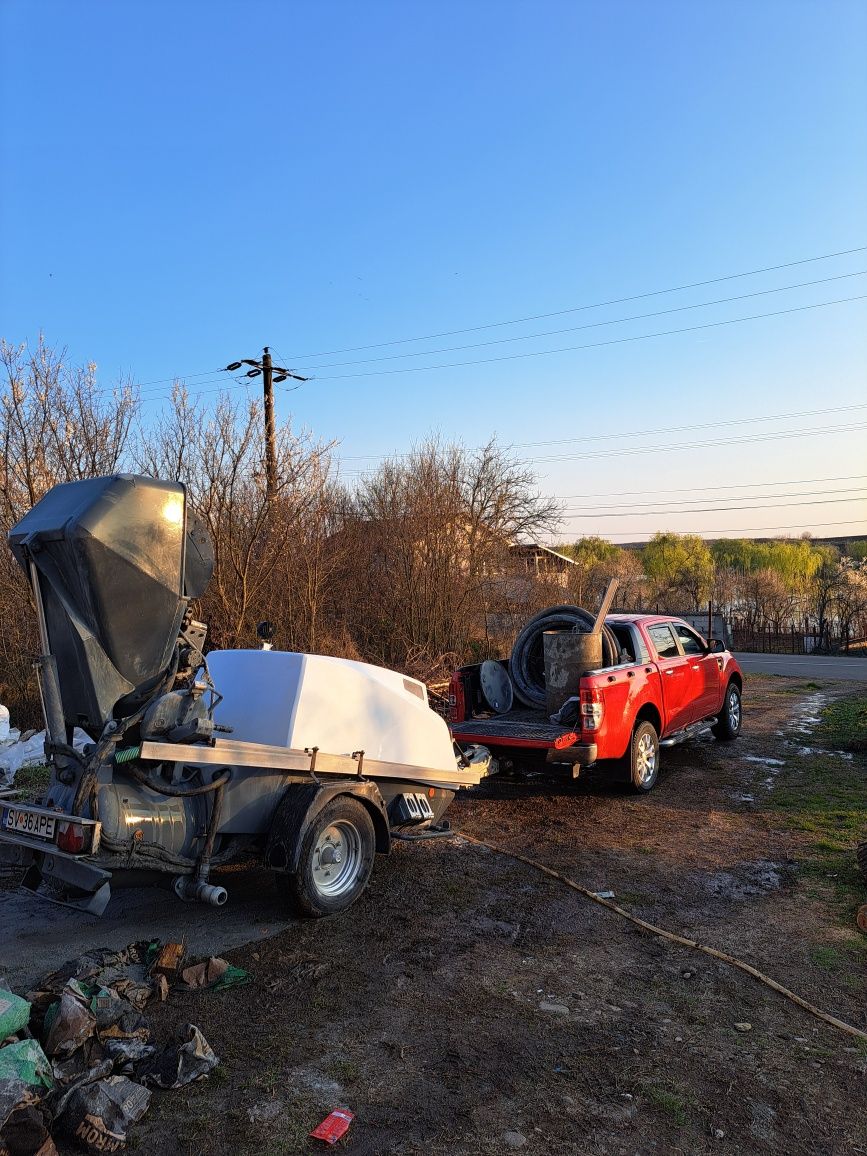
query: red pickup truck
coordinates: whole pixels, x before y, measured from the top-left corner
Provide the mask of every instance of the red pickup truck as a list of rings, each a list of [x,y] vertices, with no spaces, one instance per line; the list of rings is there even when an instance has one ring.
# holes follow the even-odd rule
[[[544,762],[571,765],[574,777],[580,768],[600,763],[641,793],[651,790],[658,778],[661,746],[671,746],[710,729],[719,741],[735,740],[741,728],[743,675],[735,658],[720,640],[705,641],[691,626],[677,618],[656,615],[612,614],[605,619],[620,645],[619,664],[584,674],[580,680],[578,720],[570,727],[552,722],[543,710],[516,706],[502,714],[491,711],[483,696],[479,665],[464,667],[453,674],[450,684],[450,721],[455,741],[489,746],[504,767]]]

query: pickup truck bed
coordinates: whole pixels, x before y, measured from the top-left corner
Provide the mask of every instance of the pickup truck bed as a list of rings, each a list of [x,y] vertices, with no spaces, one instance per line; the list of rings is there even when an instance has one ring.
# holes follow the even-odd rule
[[[482,737],[493,734],[505,744],[507,740],[515,741],[517,745],[540,745],[547,748],[560,736],[569,732],[569,728],[550,722],[543,712],[525,707],[516,707],[506,713],[498,715],[490,714],[467,720],[453,727],[453,734],[459,732],[461,738],[465,736],[471,741],[480,741]]]

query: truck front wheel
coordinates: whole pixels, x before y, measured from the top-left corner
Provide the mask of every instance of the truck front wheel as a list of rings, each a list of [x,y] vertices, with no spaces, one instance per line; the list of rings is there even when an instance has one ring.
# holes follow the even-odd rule
[[[656,730],[649,721],[643,721],[636,726],[633,732],[629,749],[622,763],[623,778],[629,783],[634,791],[644,793],[650,791],[656,784],[659,772],[659,740]]]
[[[326,916],[346,910],[359,896],[367,884],[372,868],[375,850],[375,832],[372,819],[364,804],[348,796],[337,796],[322,809],[303,834],[297,870],[277,876],[277,886],[290,907],[300,914],[312,917]]]
[[[731,741],[738,737],[741,727],[742,713],[741,694],[736,682],[732,681],[727,686],[722,709],[717,722],[712,728],[712,732],[719,741]]]

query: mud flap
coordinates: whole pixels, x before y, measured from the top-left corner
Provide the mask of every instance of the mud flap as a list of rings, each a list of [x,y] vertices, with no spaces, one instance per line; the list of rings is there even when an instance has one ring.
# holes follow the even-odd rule
[[[103,914],[111,896],[108,873],[100,872],[107,877],[92,892],[82,892],[77,889],[70,889],[59,879],[51,880],[44,877],[39,867],[31,865],[26,872],[21,882],[21,887],[37,898],[75,909],[97,917]]]
[[[376,837],[376,852],[387,853],[391,844],[386,808],[377,784],[370,780],[349,779],[325,784],[312,783],[289,787],[277,808],[270,829],[263,859],[265,868],[281,873],[292,873],[297,869],[304,832],[326,804],[339,795],[345,795],[357,799],[366,806],[373,820]]]

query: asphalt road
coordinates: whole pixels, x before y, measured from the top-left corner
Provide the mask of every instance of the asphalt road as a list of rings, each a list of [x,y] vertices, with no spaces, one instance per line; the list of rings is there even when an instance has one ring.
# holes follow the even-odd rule
[[[774,674],[813,679],[828,679],[867,682],[867,658],[852,658],[825,656],[746,653],[736,653],[735,656],[746,673]]]

